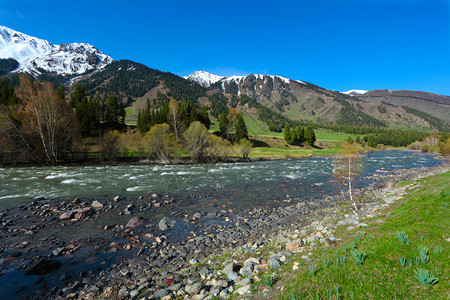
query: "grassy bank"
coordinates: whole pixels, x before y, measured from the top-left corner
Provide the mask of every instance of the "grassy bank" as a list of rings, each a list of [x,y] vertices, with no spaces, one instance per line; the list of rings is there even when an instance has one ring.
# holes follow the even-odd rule
[[[271,288],[263,280],[256,284],[257,293],[261,298],[284,299],[448,299],[449,286],[448,282],[449,260],[448,254],[450,249],[448,244],[449,230],[448,208],[450,197],[450,171],[417,181],[399,183],[397,187],[406,188],[404,193],[393,195],[397,200],[376,217],[365,221],[367,227],[350,230],[345,226],[339,228],[334,234],[339,241],[335,246],[327,247],[319,245],[311,252],[310,260],[299,258],[304,254],[295,254],[291,264],[286,264],[275,273],[269,272],[276,280]],[[437,283],[424,287],[415,276],[420,269],[436,278]],[[292,266],[297,261],[299,269],[294,271]],[[403,233],[407,236],[405,242],[401,241]],[[356,260],[359,253],[361,261]],[[421,247],[422,253],[418,253]]]

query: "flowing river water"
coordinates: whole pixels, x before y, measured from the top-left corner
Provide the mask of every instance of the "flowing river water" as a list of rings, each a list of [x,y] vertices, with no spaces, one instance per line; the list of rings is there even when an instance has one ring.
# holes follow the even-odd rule
[[[113,209],[90,220],[65,226],[58,219],[58,214],[52,217],[24,216],[32,202],[43,203],[48,200],[49,205],[60,205],[57,203],[71,203],[77,196],[83,201],[99,200],[105,204],[119,194],[127,199],[119,203],[133,203],[138,207],[144,207],[154,193],[161,195],[161,199],[171,199],[170,205],[154,209],[136,211],[131,214],[141,216],[154,225],[144,229],[158,235],[157,223],[163,217],[168,216],[177,220],[175,227],[165,234],[168,242],[175,243],[184,240],[200,227],[183,221],[183,217],[198,212],[203,213],[202,226],[216,225],[224,220],[208,218],[207,213],[225,209],[236,215],[255,207],[264,209],[287,205],[291,201],[322,201],[327,196],[338,193],[331,176],[333,159],[329,157],[314,157],[296,160],[262,161],[242,163],[225,163],[194,165],[142,165],[0,168],[0,220],[9,236],[0,238],[0,300],[4,296],[15,298],[31,294],[42,285],[40,277],[35,275],[25,275],[21,266],[37,255],[46,256],[59,245],[67,248],[69,244],[84,244],[73,256],[57,258],[64,265],[60,269],[44,276],[44,284],[61,286],[62,278],[82,278],[86,272],[96,272],[137,254],[133,250],[114,253],[95,251],[100,247],[106,247],[112,241],[123,242],[115,232],[101,230],[106,224],[125,225],[132,216]],[[392,170],[434,166],[444,161],[438,157],[410,151],[377,151],[364,156],[363,173],[356,187],[365,186],[373,181],[377,174],[385,174]],[[50,224],[42,229],[35,230],[32,236],[23,235],[20,230],[32,224]],[[21,251],[19,259],[14,260],[12,255],[23,242],[31,243]]]
[[[91,199],[119,195],[127,197],[135,197],[148,194],[157,193],[168,195],[177,195],[188,199],[194,191],[199,191],[211,189],[229,189],[239,192],[240,196],[249,200],[250,204],[254,201],[266,201],[262,199],[257,199],[247,192],[255,188],[259,190],[267,186],[263,193],[265,200],[270,201],[286,195],[278,195],[272,187],[287,182],[297,185],[301,188],[291,192],[297,197],[310,194],[308,187],[318,184],[331,182],[332,157],[316,157],[307,159],[293,160],[261,161],[246,163],[226,163],[191,165],[136,165],[102,166],[54,167],[0,168],[0,210],[12,206],[24,205],[36,198],[57,198],[68,200],[78,197]],[[369,174],[380,169],[389,169],[410,168],[433,165],[440,162],[432,155],[422,155],[409,151],[379,151],[368,154],[364,159],[364,173]]]

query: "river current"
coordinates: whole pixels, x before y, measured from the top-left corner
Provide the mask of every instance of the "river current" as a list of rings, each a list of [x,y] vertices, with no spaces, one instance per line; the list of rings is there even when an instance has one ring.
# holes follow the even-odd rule
[[[273,192],[273,186],[278,186],[282,184],[303,187],[291,192],[293,197],[306,196],[300,192],[306,193],[311,186],[327,185],[331,180],[332,162],[332,157],[314,157],[295,160],[263,161],[235,163],[226,163],[191,165],[146,165],[43,167],[9,168],[0,168],[0,209],[21,205],[25,205],[37,197],[52,198],[60,198],[66,200],[70,200],[76,197],[92,199],[96,198],[100,199],[117,195],[128,197],[134,197],[155,193],[172,196],[176,195],[182,198],[190,198],[194,193],[209,190],[228,190],[238,192],[251,202]],[[378,151],[364,155],[364,173],[369,174],[381,169],[385,170],[429,166],[437,164],[441,161],[433,155],[424,155],[410,151]],[[258,192],[253,197],[244,192],[254,189]],[[271,200],[281,196],[273,194]]]

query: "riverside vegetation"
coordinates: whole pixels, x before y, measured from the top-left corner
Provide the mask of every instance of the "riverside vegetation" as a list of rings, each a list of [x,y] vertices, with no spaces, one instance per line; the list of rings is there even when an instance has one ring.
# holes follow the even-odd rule
[[[412,144],[425,152],[439,151],[444,154],[449,152],[450,141],[446,132],[429,139],[430,133],[365,127],[352,127],[340,125],[308,124],[292,121],[263,107],[247,96],[237,97],[233,103],[250,104],[260,109],[259,119],[244,115],[236,108],[228,106],[223,99],[201,107],[192,99],[180,101],[162,95],[138,111],[136,126],[127,126],[125,104],[111,91],[89,96],[82,85],[78,84],[69,97],[61,85],[57,90],[49,83],[41,83],[21,74],[18,88],[4,79],[0,79],[0,162],[4,164],[18,164],[33,163],[37,164],[97,161],[114,163],[118,160],[135,162],[144,160],[165,163],[190,160],[195,162],[261,158],[286,158],[312,155],[335,154],[341,149],[340,144],[349,136],[341,131],[353,133],[351,140],[368,147],[376,148],[382,145],[405,146]],[[281,122],[285,122],[283,132],[279,134]],[[188,130],[191,134],[189,139],[185,134]]]

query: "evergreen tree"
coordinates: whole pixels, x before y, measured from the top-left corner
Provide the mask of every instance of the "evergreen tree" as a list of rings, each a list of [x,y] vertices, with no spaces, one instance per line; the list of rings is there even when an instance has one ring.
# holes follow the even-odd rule
[[[296,129],[296,135],[295,142],[299,144],[301,144],[305,142],[304,133],[304,128],[302,126],[298,125]]]
[[[124,127],[125,115],[126,115],[123,103],[119,103],[119,102],[112,92],[110,92],[110,93],[107,100],[105,110],[105,127],[108,129],[121,129]]]
[[[292,144],[293,140],[292,139],[292,135],[290,127],[290,125],[291,124],[287,123],[286,124],[283,131],[285,141],[289,144]]]
[[[316,139],[315,133],[312,127],[310,125],[306,127],[304,135],[306,141],[308,145],[312,146],[315,143]]]
[[[247,139],[248,137],[248,132],[244,119],[240,113],[237,118],[237,121],[235,131],[235,141],[240,141],[243,139]]]
[[[88,98],[87,97],[85,89],[83,85],[81,84],[77,84],[75,87],[74,91],[71,96],[71,101],[70,101],[72,106],[75,107],[81,102]]]
[[[227,118],[227,114],[224,110],[220,115],[219,120],[219,127],[220,135],[225,138],[227,138],[228,134],[229,127],[229,123]]]

